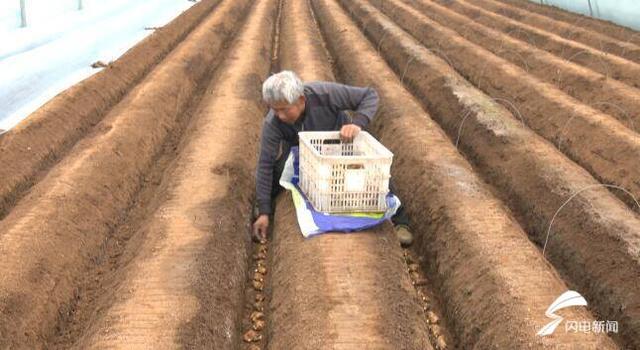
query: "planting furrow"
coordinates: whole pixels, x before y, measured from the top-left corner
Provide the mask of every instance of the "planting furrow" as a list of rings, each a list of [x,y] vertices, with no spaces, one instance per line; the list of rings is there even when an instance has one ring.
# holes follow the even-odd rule
[[[529,26],[539,28],[545,31],[554,33],[564,39],[576,42],[599,51],[603,51],[619,57],[623,57],[634,62],[640,63],[640,46],[632,42],[617,40],[593,30],[588,30],[578,26],[560,21],[554,20],[544,16],[512,6],[507,6],[495,0],[467,0],[477,5],[506,17],[512,18]]]
[[[91,258],[99,254],[104,242],[108,240],[114,228],[127,213],[150,168],[166,140],[199,90],[230,34],[244,15],[249,1],[225,1],[207,18],[115,108],[104,119],[96,128],[93,136],[77,143],[65,158],[53,168],[47,174],[0,223],[0,347],[17,347],[40,348],[55,330],[51,328],[61,316],[61,309],[75,298],[76,283],[95,261]]]
[[[640,136],[612,117],[580,103],[551,85],[532,77],[524,70],[494,55],[485,49],[466,40],[453,31],[436,23],[409,6],[394,0],[386,2],[383,10],[401,27],[406,30],[426,47],[440,45],[435,51],[441,53],[452,66],[464,77],[469,80],[493,98],[508,105],[522,122],[552,143],[593,175],[602,183],[622,188],[626,191],[611,190],[631,207],[637,210],[637,205],[632,197],[640,198],[640,169],[636,165],[636,160],[640,155]],[[386,37],[381,45],[390,45]],[[407,65],[408,57],[402,64]],[[373,2],[374,6],[379,6],[378,2]]]
[[[265,313],[268,313],[269,295],[264,287],[269,284],[270,271],[269,244],[266,240],[253,245],[251,260],[245,286],[244,301],[244,306],[242,320],[242,340],[243,344],[242,349],[251,350],[263,349],[266,338],[264,335],[267,326]]]
[[[578,26],[606,35],[624,42],[630,42],[640,46],[640,38],[635,30],[616,24],[612,22],[568,11],[555,6],[542,5],[534,3],[530,1],[522,0],[502,0],[501,2],[504,6],[511,5],[561,21],[571,24],[573,26]],[[505,8],[501,13],[507,13],[509,8]]]
[[[451,143],[445,134],[404,87],[376,51],[375,44],[371,45],[335,1],[324,0],[313,3],[330,50],[335,56],[336,68],[347,82],[373,85],[385,103],[372,128],[380,138],[395,154],[392,174],[398,182],[399,191],[415,221],[417,251],[424,259],[424,265],[434,278],[440,295],[444,298],[446,317],[453,326],[459,348],[494,348],[515,349],[534,346],[595,348],[615,348],[610,339],[603,336],[559,332],[548,338],[537,337],[536,331],[549,321],[543,314],[549,303],[567,288],[501,203],[495,197]],[[573,309],[568,317],[588,320],[592,317],[583,309]],[[368,27],[381,28],[374,18],[370,18]],[[399,38],[388,36],[394,42]]]
[[[249,262],[249,269],[246,274],[244,290],[244,304],[242,312],[241,329],[241,338],[242,344],[239,348],[247,350],[258,350],[263,349],[267,339],[265,335],[268,327],[266,315],[269,311],[270,294],[266,287],[270,283],[271,265],[270,243],[267,238],[251,245],[251,254]],[[269,71],[273,73],[279,70],[280,62],[280,39],[282,35],[282,21],[284,0],[276,0],[276,14],[272,28],[272,33],[270,53],[270,64]],[[255,87],[260,90],[260,84],[256,82]],[[259,131],[260,125],[255,129]],[[267,110],[263,110],[263,115]]]
[[[287,195],[277,198],[275,212],[272,260],[267,348],[272,349],[398,349],[431,349],[426,324],[417,296],[405,271],[402,251],[389,222],[369,231],[350,234],[331,233],[305,240],[300,234],[291,197]]]
[[[634,112],[640,109],[640,90],[629,86],[616,80],[609,79],[579,65],[565,61],[545,51],[514,39],[503,33],[484,26],[471,21],[472,17],[468,18],[435,3],[422,0],[413,0],[412,6],[441,24],[455,30],[466,39],[489,50],[496,55],[507,60],[523,69],[537,78],[555,86],[569,95],[592,107],[617,118],[625,125],[631,129],[640,131],[640,117]],[[458,1],[448,6],[458,12],[463,8],[463,1]],[[494,24],[498,21],[490,20]]]
[[[602,48],[594,48],[568,39],[548,31],[543,28],[537,28],[487,10],[468,1],[461,1],[452,3],[440,2],[459,12],[484,25],[505,33],[507,37],[512,37],[535,46],[544,51],[551,53],[567,63],[575,63],[611,78],[621,81],[634,87],[640,87],[640,79],[637,74],[640,70],[640,64],[625,58],[613,55]]]
[[[283,5],[281,33],[282,41],[280,47],[280,68],[283,70],[292,70],[299,74],[303,80],[312,80],[335,81],[331,68],[329,64],[330,58],[324,46],[324,43],[312,16],[306,0],[284,0]]]
[[[256,148],[261,115],[265,112],[260,96],[260,81],[269,73],[271,37],[276,0],[264,0],[255,4],[226,59],[215,75],[188,130],[178,157],[163,179],[167,192],[161,196],[158,208],[148,219],[140,233],[148,238],[141,246],[137,255],[125,268],[126,278],[106,296],[112,300],[94,321],[84,338],[75,344],[77,348],[200,348],[233,349],[238,348],[245,277],[247,268],[249,241],[247,227],[256,158],[254,154],[243,151]]]
[[[452,2],[439,1],[442,5],[459,12],[470,18],[470,23],[478,23],[505,33],[505,37],[513,38],[529,44],[556,56],[558,60],[583,66],[606,76],[623,82],[633,87],[640,88],[640,64],[570,40],[562,38],[558,35],[549,32],[488,11],[467,1],[461,1]],[[520,59],[527,61],[526,56]],[[419,1],[420,4],[427,1]],[[469,31],[466,27],[463,31]]]
[[[407,273],[401,249],[389,222],[369,231],[349,234],[329,233],[305,240],[299,231],[291,196],[286,192],[276,200],[270,275],[267,348],[272,349],[398,349],[430,349],[427,325],[415,292]],[[293,69],[305,80],[332,79],[328,58],[322,48],[319,34],[304,0],[289,0],[284,3],[279,59],[282,67]]]
[[[82,138],[120,101],[182,40],[218,6],[220,0],[207,0],[195,5],[168,24],[156,31],[132,48],[102,71],[62,92],[15,127],[4,134],[0,141],[0,218],[1,220],[32,186]]]
[[[640,217],[630,210],[582,169],[567,159],[550,144],[526,128],[508,113],[505,108],[473,87],[442,60],[423,47],[372,7],[361,2],[344,0],[361,23],[367,23],[366,32],[374,43],[384,36],[389,40],[380,51],[406,83],[431,111],[453,140],[468,156],[518,217],[535,242],[544,247],[548,232],[552,232],[544,253],[580,292],[584,293],[594,310],[612,320],[620,321],[624,340],[634,345],[639,332],[640,298],[627,292],[640,287],[640,270],[638,253],[640,249]],[[411,66],[407,68],[406,61],[413,59]]]

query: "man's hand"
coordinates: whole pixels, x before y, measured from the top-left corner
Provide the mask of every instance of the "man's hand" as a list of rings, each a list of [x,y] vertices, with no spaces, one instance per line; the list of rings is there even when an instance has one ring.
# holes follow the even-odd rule
[[[343,125],[340,131],[340,135],[342,142],[352,142],[353,140],[361,130],[361,129],[358,125],[352,124],[346,124],[348,125]]]
[[[269,216],[266,214],[261,214],[256,220],[253,225],[253,236],[255,240],[259,242],[266,240],[267,236],[267,231],[269,224]]]

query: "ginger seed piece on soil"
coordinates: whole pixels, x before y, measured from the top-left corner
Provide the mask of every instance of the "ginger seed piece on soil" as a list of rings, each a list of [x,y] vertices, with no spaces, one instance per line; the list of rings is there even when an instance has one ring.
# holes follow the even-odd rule
[[[414,285],[417,286],[424,286],[428,284],[428,280],[424,278],[420,278],[416,280],[415,281]]]
[[[254,281],[264,282],[264,275],[258,272],[255,272],[253,278]]]
[[[433,324],[437,324],[439,321],[439,317],[432,311],[428,311],[427,313],[427,317],[429,321],[429,323]]]
[[[256,293],[255,297],[255,301],[257,302],[261,302],[265,300],[265,298],[264,294],[260,293]]]
[[[418,264],[412,263],[413,264],[409,264],[408,267],[410,272],[415,272],[419,270],[419,266]]]
[[[420,293],[420,297],[423,302],[425,303],[429,303],[430,299],[426,294],[422,293]]]
[[[253,305],[254,309],[258,311],[264,311],[264,306],[263,302],[255,302]]]
[[[243,340],[248,343],[252,342],[256,342],[261,340],[263,336],[255,331],[256,330],[250,329],[243,335]]]
[[[264,275],[267,273],[267,270],[265,266],[262,265],[258,266],[255,270],[255,272],[257,272]]]
[[[262,291],[264,289],[264,285],[263,282],[254,280],[252,281],[252,285],[254,289],[254,290],[258,291]]]
[[[266,254],[262,252],[259,252],[256,256],[258,260],[265,260],[266,258]]]
[[[248,349],[251,350],[261,350],[261,349],[258,345],[252,344],[251,344]]]
[[[264,318],[264,313],[259,311],[253,311],[250,316],[251,323],[252,322],[254,323],[258,320],[263,320]]]
[[[437,325],[431,325],[431,330],[435,337],[437,337],[441,335],[441,330],[439,326]]]
[[[441,335],[437,337],[436,342],[437,347],[439,350],[443,350],[446,349],[447,345],[445,340],[443,336]]]
[[[252,329],[256,331],[260,331],[264,329],[266,324],[266,322],[262,320],[258,320],[252,324]]]

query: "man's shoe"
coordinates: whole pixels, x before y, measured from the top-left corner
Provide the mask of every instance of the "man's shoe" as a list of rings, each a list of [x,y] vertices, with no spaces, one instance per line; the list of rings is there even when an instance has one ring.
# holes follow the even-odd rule
[[[395,228],[396,235],[398,239],[400,242],[401,246],[406,247],[410,246],[412,244],[413,240],[413,235],[407,226],[403,225],[397,225],[393,228]]]

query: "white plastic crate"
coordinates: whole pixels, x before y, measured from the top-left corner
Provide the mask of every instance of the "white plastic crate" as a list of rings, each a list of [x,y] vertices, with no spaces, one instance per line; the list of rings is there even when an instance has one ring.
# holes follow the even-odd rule
[[[367,132],[361,130],[352,143],[344,143],[340,141],[339,131],[330,131],[326,132],[299,132],[299,186],[317,211],[328,213],[367,212],[384,212],[386,208],[386,196],[389,191],[390,168],[392,163],[393,154],[385,147]]]

